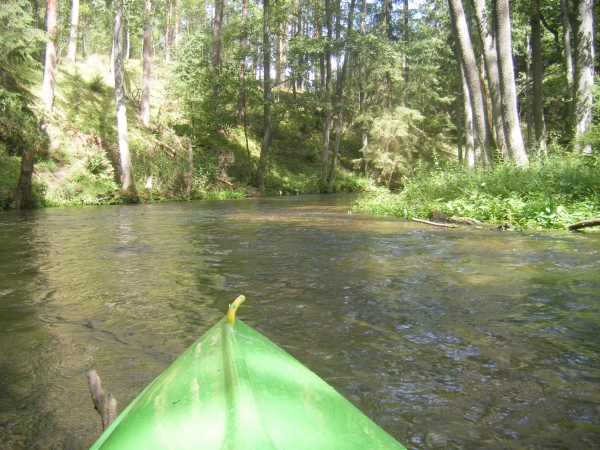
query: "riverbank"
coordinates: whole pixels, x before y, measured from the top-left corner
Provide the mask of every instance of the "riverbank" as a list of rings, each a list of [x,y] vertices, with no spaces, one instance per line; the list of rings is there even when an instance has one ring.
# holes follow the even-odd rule
[[[241,125],[193,131],[181,113],[183,109],[178,94],[168,81],[173,79],[172,64],[158,61],[153,66],[151,110],[151,127],[144,126],[139,118],[140,100],[141,61],[132,59],[126,62],[127,112],[129,144],[139,199],[142,203],[280,195],[312,194],[326,192],[361,192],[370,188],[370,180],[352,171],[352,160],[359,157],[360,141],[350,132],[341,140],[345,151],[340,157],[336,178],[330,189],[321,183],[322,125],[315,117],[312,110],[297,108],[277,112],[274,122],[266,180],[266,190],[259,191],[253,187],[262,138],[262,118],[249,114],[246,129]],[[120,194],[120,172],[116,126],[116,111],[113,85],[107,56],[93,55],[74,64],[62,59],[57,71],[54,110],[49,115],[33,100],[31,109],[43,127],[41,143],[37,146],[33,180],[33,193],[37,207],[56,206],[118,204],[128,202]],[[21,163],[19,147],[2,146],[0,150],[0,210],[10,209],[15,198]],[[30,82],[32,96],[39,99],[42,72],[33,69],[26,75]],[[292,94],[282,90],[277,94],[282,100]],[[191,144],[191,160],[188,139]]]
[[[590,156],[563,153],[544,158],[533,159],[528,169],[500,164],[473,170],[459,165],[442,166],[432,171],[416,171],[413,177],[406,179],[404,189],[396,194],[383,189],[359,199],[353,206],[353,210],[371,214],[396,217],[428,219],[450,216],[468,217],[480,221],[520,229],[561,229],[575,222],[600,216],[600,193],[597,182],[600,178],[600,160],[597,155]]]

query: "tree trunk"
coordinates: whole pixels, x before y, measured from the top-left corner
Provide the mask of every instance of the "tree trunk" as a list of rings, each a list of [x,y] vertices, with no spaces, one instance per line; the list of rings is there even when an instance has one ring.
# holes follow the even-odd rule
[[[165,55],[165,61],[170,61],[170,53],[171,31],[171,26],[173,10],[173,4],[170,0],[167,6],[166,17],[164,41]]]
[[[510,158],[519,166],[527,167],[529,163],[527,155],[525,151],[517,107],[517,100],[515,82],[514,66],[511,45],[511,32],[508,0],[493,0],[494,8],[494,15],[496,27],[496,41],[500,72],[501,93],[502,103],[502,110],[506,142]]]
[[[246,95],[246,53],[248,37],[247,36],[247,24],[249,0],[243,0],[242,8],[240,45],[238,64],[238,78],[241,89],[238,94],[238,98],[236,110],[237,114],[240,119],[245,115]]]
[[[499,72],[495,40],[490,27],[486,4],[485,0],[472,0],[473,7],[477,22],[480,38],[483,44],[484,64],[490,95],[493,126],[494,135],[497,146],[503,157],[507,157],[507,147],[504,132],[504,126],[502,118],[501,97]]]
[[[584,146],[579,140],[592,123],[593,117],[592,101],[593,103],[592,89],[594,82],[594,41],[593,18],[593,0],[575,0],[574,5],[574,24],[573,31],[576,36],[574,82],[574,108],[571,122],[575,140],[575,152],[591,153],[592,149],[590,145]]]
[[[76,58],[77,42],[79,23],[79,0],[72,0],[71,23],[69,39],[67,55],[67,60],[74,62]]]
[[[217,76],[221,76],[222,54],[221,46],[222,48],[221,30],[223,18],[224,10],[224,0],[215,0],[215,10],[213,34],[213,73]]]
[[[457,117],[457,130],[464,128],[465,149],[463,158],[461,154],[461,137],[459,132],[458,160],[471,167],[475,167],[475,143],[473,119],[473,108],[467,80],[460,46],[458,42],[455,42],[455,52],[461,84],[461,97],[463,117]]]
[[[368,144],[368,131],[364,121],[366,110],[365,90],[364,86],[366,75],[364,54],[361,52],[359,59],[359,113],[363,119],[363,123],[361,123],[362,150],[366,148]],[[363,38],[366,34],[366,0],[362,0],[360,24],[360,34]]]
[[[526,61],[525,89],[526,107],[525,121],[526,129],[526,145],[527,149],[531,149],[533,142],[532,132],[534,127],[532,117],[533,108],[532,103],[531,72],[531,61],[532,57],[531,42],[530,36],[527,36]]]
[[[564,57],[567,80],[568,101],[567,116],[570,121],[573,105],[573,94],[574,76],[572,50],[571,25],[570,26],[568,0],[560,0],[561,13],[562,29],[564,52]]]
[[[349,7],[348,18],[348,25],[346,33],[345,51],[343,64],[341,73],[336,86],[336,102],[340,104],[336,129],[336,134],[333,157],[328,182],[328,188],[331,189],[333,180],[334,179],[340,145],[343,114],[343,104],[345,84],[350,57],[350,42],[349,42],[353,27],[354,16],[355,0],[351,0]]]
[[[150,98],[151,76],[151,67],[152,63],[151,58],[151,0],[146,0],[144,7],[144,13],[145,25],[143,39],[143,67],[142,90],[140,118],[145,126],[149,128],[150,122]]]
[[[122,191],[129,202],[138,202],[138,196],[130,156],[128,144],[127,123],[125,100],[124,77],[123,40],[123,16],[124,0],[115,0],[115,7],[114,38],[115,64],[114,74],[115,80],[115,93],[117,109],[117,127],[119,146],[121,169],[122,167]]]
[[[15,207],[17,210],[24,209],[28,209],[34,207],[34,202],[32,196],[32,179],[34,163],[34,150],[26,145],[22,151],[21,170],[17,188],[15,203]]]
[[[271,101],[270,66],[271,60],[269,17],[269,0],[263,0],[263,75],[264,97],[264,123],[263,138],[257,174],[257,187],[262,190],[265,190],[265,178],[267,166],[267,160],[270,141],[271,127],[271,111],[270,113]]]
[[[44,72],[42,90],[42,97],[45,107],[48,112],[52,111],[54,99],[54,92],[56,65],[56,48],[55,44],[57,19],[56,12],[56,0],[47,0],[47,13],[46,18],[47,32],[50,38],[46,45],[46,50]]]
[[[489,150],[489,137],[483,95],[480,82],[474,53],[463,8],[460,0],[449,0],[450,9],[455,36],[459,47],[471,100],[473,113],[477,147],[482,151],[485,156],[487,163],[491,162],[491,158]]]
[[[544,106],[543,83],[543,69],[542,52],[541,29],[540,6],[540,0],[533,0],[531,20],[531,35],[532,57],[532,73],[533,81],[532,96],[533,120],[535,128],[535,138],[538,150],[545,155],[547,155],[546,131],[543,107]]]
[[[332,101],[331,88],[332,66],[332,21],[331,0],[325,0],[327,26],[328,30],[327,35],[327,41],[325,50],[326,64],[325,104],[326,112],[323,149],[322,172],[322,180],[323,184],[327,184],[328,170],[328,165],[330,137],[330,131],[332,120]]]

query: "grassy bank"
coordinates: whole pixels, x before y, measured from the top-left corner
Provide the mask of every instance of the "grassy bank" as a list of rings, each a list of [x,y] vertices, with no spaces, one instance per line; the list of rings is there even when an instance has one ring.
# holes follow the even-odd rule
[[[246,131],[242,125],[193,133],[181,112],[182,106],[177,92],[170,91],[163,83],[170,79],[171,66],[163,62],[154,64],[151,106],[151,125],[148,129],[139,121],[141,66],[140,60],[129,60],[126,64],[127,106],[129,144],[137,187],[142,202],[155,202],[197,199],[217,199],[264,195],[288,195],[318,193],[329,191],[321,182],[322,129],[320,120],[315,120],[313,112],[299,108],[278,113],[270,150],[265,191],[261,192],[252,187],[262,139],[262,117],[249,116]],[[93,56],[73,64],[63,60],[57,70],[54,111],[48,116],[40,106],[33,108],[49,137],[49,147],[37,151],[33,181],[37,206],[55,206],[117,204],[127,201],[120,196],[119,154],[118,150],[114,93],[107,57]],[[352,172],[352,160],[359,156],[360,143],[350,132],[342,142],[343,151],[338,172],[330,191],[337,192],[365,191],[370,185],[369,180]],[[20,152],[3,145],[0,149],[0,210],[10,208],[15,196],[20,166]],[[38,97],[42,74],[40,70],[32,70],[29,75],[33,97]],[[190,181],[189,171],[188,136],[192,142],[193,170]],[[290,93],[282,91],[278,94],[283,98]]]
[[[397,217],[430,219],[438,212],[477,219],[481,221],[523,229],[552,228],[565,228],[568,224],[600,215],[600,189],[597,184],[600,177],[600,160],[597,156],[582,156],[566,153],[531,161],[531,168],[525,169],[503,165],[473,170],[456,165],[450,165],[433,170],[417,170],[414,177],[407,179],[403,190],[397,194],[382,190],[362,198],[354,205],[354,210],[379,215],[385,215]]]

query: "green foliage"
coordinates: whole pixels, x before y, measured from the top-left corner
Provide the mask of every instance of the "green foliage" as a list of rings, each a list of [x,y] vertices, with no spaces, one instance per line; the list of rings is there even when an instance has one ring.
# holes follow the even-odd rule
[[[354,162],[358,165],[365,165],[367,171],[373,175],[379,182],[385,182],[388,186],[392,185],[393,178],[411,173],[413,157],[419,151],[416,145],[418,141],[418,133],[423,131],[418,129],[416,124],[422,120],[423,116],[417,111],[402,107],[398,107],[392,112],[384,112],[381,116],[374,118],[370,132],[371,138],[367,147],[362,149],[363,158]]]
[[[393,194],[383,189],[357,202],[353,209],[376,214],[408,218],[412,217],[429,218],[436,211],[498,223],[503,223],[520,228],[564,228],[567,224],[600,215],[600,192],[596,186],[600,175],[600,165],[597,156],[580,156],[567,154],[553,156],[548,159],[534,159],[529,170],[500,164],[490,168],[474,170],[455,165],[433,170],[418,170],[413,178],[407,179],[404,189],[399,193]]]

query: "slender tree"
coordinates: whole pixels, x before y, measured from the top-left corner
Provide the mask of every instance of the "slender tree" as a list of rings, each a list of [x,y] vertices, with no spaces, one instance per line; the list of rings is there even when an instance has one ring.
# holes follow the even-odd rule
[[[474,119],[474,124],[476,139],[476,145],[482,151],[487,162],[491,161],[489,150],[489,138],[483,94],[474,53],[463,8],[460,0],[449,0],[452,22],[456,39],[460,49],[462,60],[471,100]]]
[[[351,0],[349,7],[347,27],[345,43],[345,51],[341,73],[336,85],[336,93],[335,97],[338,104],[338,112],[334,150],[328,182],[328,188],[331,189],[332,183],[335,176],[335,172],[338,158],[341,138],[341,131],[343,119],[343,105],[345,84],[350,58],[350,40],[353,28],[355,0]]]
[[[54,92],[56,65],[56,48],[55,43],[57,27],[56,0],[47,0],[46,29],[50,39],[48,41],[46,45],[46,50],[44,72],[42,90],[42,97],[45,107],[48,112],[52,111],[54,100]]]
[[[575,52],[574,89],[574,106],[571,121],[571,125],[574,132],[576,152],[592,153],[592,147],[584,146],[578,141],[589,128],[593,119],[593,112],[592,105],[593,101],[592,90],[594,82],[594,41],[593,18],[593,0],[574,0],[573,31],[576,38]]]
[[[137,202],[137,191],[129,151],[125,97],[124,74],[124,61],[123,48],[124,26],[123,20],[124,0],[115,0],[115,14],[113,40],[114,40],[115,64],[114,72],[115,92],[117,111],[117,128],[119,145],[120,161],[122,172],[122,190],[128,201]]]
[[[269,15],[269,0],[263,0],[263,74],[264,122],[263,137],[260,156],[257,173],[257,187],[263,191],[265,188],[265,178],[267,166],[267,161],[271,135],[271,88],[270,75],[271,57],[270,38]]]
[[[332,95],[331,91],[332,65],[333,26],[332,19],[331,0],[325,0],[327,30],[327,40],[325,49],[326,69],[325,98],[325,105],[326,111],[323,149],[322,172],[322,180],[323,184],[327,184],[328,174],[329,147],[330,143],[330,134],[332,119]]]
[[[69,40],[67,55],[67,60],[74,62],[76,57],[77,43],[78,32],[79,26],[79,0],[72,0],[71,21]]]
[[[497,146],[503,156],[507,157],[507,149],[504,131],[504,126],[502,118],[501,98],[499,72],[495,40],[494,36],[491,31],[485,0],[472,0],[472,4],[477,22],[479,34],[482,44],[483,50],[485,71],[490,94],[492,118],[494,134]]]
[[[496,42],[500,73],[502,108],[505,136],[509,154],[512,160],[519,166],[528,166],[528,159],[525,149],[522,135],[517,107],[517,100],[515,82],[514,66],[511,45],[511,32],[508,0],[493,0],[496,35]]]
[[[560,0],[562,31],[564,51],[564,62],[566,70],[567,88],[570,97],[572,97],[573,92],[574,76],[572,50],[571,25],[569,18],[569,11],[568,0]],[[568,105],[572,105],[571,98]]]
[[[540,152],[547,155],[546,131],[544,114],[543,73],[542,43],[541,36],[541,27],[540,0],[533,0],[531,20],[532,79],[533,77],[532,96],[532,112],[535,131],[535,138],[537,146]]]
[[[151,0],[146,0],[144,4],[144,24],[143,47],[143,66],[142,89],[140,117],[143,123],[147,128],[150,124],[150,100],[151,78],[151,67],[152,63],[151,58],[151,34],[152,30],[151,23]]]

